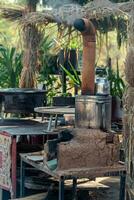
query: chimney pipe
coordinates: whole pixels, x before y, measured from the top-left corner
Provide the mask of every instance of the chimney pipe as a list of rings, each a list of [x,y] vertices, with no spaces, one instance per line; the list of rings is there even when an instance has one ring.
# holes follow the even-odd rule
[[[79,31],[80,31],[83,37],[83,59],[82,76],[82,95],[94,95],[95,85],[95,64],[96,46],[96,31],[94,26],[91,21],[87,20],[89,19],[81,18],[83,19],[76,19],[74,23],[74,27]]]

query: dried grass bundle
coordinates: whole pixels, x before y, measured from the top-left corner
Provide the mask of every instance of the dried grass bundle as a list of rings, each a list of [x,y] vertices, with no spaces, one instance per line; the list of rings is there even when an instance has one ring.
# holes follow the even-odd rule
[[[98,3],[97,1],[91,2],[82,7],[77,5],[78,4],[70,4],[64,5],[57,9],[50,10],[46,10],[42,12],[34,12],[26,14],[21,20],[21,23],[26,25],[29,24],[38,24],[38,25],[46,23],[54,23],[68,25],[72,25],[75,19],[85,17],[91,19],[100,19],[106,16],[108,16],[116,12],[119,12],[117,4],[116,5],[107,0],[107,2],[105,0]]]
[[[134,112],[133,107],[134,109],[134,87],[132,87],[128,86],[126,89],[123,100],[124,110],[126,114],[130,114]]]
[[[21,32],[20,32],[23,38],[24,44],[24,48],[25,48],[36,50],[40,44],[40,42],[43,36],[41,35],[43,34],[41,30],[39,30],[39,27],[35,25],[30,24],[28,25],[22,26]]]
[[[70,25],[74,19],[79,18],[85,17],[91,19],[100,19],[106,16],[108,16],[112,14],[130,14],[130,11],[134,9],[134,2],[116,3],[112,3],[111,1],[107,0],[95,0],[88,3],[84,6],[83,7],[79,6],[76,4],[70,4],[61,6],[59,9],[47,10],[46,10],[42,12],[37,12],[25,13],[24,8],[23,9],[19,7],[17,8],[0,8],[1,14],[2,17],[11,20],[11,21],[20,20],[20,23],[27,25],[30,24],[38,24],[38,25],[46,23],[50,23],[54,22],[58,24]]]
[[[56,22],[56,18],[55,20],[54,17],[52,13],[53,12],[47,11],[44,12],[46,13],[40,12],[35,12],[27,13],[24,17],[20,19],[20,23],[24,26],[28,25],[29,24],[33,24],[40,25],[44,24],[42,25],[46,24]]]
[[[36,88],[37,84],[36,77],[36,72],[34,71],[33,70],[30,66],[29,68],[23,68],[22,72],[21,73],[21,77],[19,85],[20,85],[20,88]]]
[[[133,46],[134,48],[134,10],[132,10],[131,13],[131,17],[130,17],[128,29],[129,33],[129,42],[130,46]]]
[[[0,13],[1,17],[9,20],[12,21],[20,20],[22,17],[24,12],[22,8],[15,8],[17,9],[13,8],[0,8]]]
[[[125,63],[125,68],[126,80],[129,84],[130,86],[134,87],[134,47],[130,47],[128,51]]]
[[[36,79],[36,75],[38,67],[38,48],[40,44],[42,37],[42,32],[38,30],[38,27],[34,25],[26,25],[28,26],[24,26],[22,30],[22,34],[24,43],[24,47],[23,64],[23,68],[21,76],[20,85],[21,88],[26,87],[35,88],[37,85]]]
[[[125,114],[123,118],[124,129],[125,135],[124,134],[125,138],[125,139],[129,137],[130,132],[129,121],[129,114]]]

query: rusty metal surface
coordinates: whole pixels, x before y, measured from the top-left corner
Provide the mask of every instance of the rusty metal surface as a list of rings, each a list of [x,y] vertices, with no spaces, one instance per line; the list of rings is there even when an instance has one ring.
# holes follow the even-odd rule
[[[82,95],[92,95],[94,94],[95,86],[95,66],[96,48],[96,31],[94,26],[90,20],[84,18],[79,20],[77,20],[76,28],[80,31],[83,37],[83,59],[82,76]],[[79,29],[79,21],[81,26],[82,24],[82,29]]]
[[[3,108],[5,113],[30,113],[34,112],[34,107],[41,106],[45,105],[44,104],[45,97],[46,91],[44,90],[35,89],[21,88],[7,88],[5,89],[0,89],[0,97],[4,107]]]
[[[76,96],[75,107],[75,123],[76,127],[83,128],[91,128],[107,130],[111,130],[111,96],[96,96],[86,95]]]
[[[43,135],[45,134],[44,130],[45,131],[47,127],[47,123],[43,123],[37,122],[33,120],[4,120],[4,122],[1,122],[0,125],[0,132],[6,132],[10,135],[12,136],[27,135]]]

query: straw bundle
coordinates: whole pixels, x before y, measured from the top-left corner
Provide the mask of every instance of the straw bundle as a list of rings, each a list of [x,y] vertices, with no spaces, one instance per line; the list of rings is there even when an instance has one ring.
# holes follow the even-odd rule
[[[21,88],[26,87],[33,88],[37,86],[36,77],[37,72],[38,68],[38,48],[40,44],[40,42],[42,38],[42,34],[35,25],[26,25],[28,26],[24,26],[22,31],[23,35],[24,47],[23,64],[23,69],[21,75],[20,86]]]
[[[20,20],[20,23],[27,25],[28,24],[37,24],[50,23],[54,22],[58,24],[71,25],[76,18],[87,17],[85,18],[94,19],[100,19],[106,16],[113,14],[130,14],[131,10],[133,10],[134,8],[134,2],[116,3],[112,3],[111,1],[107,0],[95,0],[88,3],[84,6],[79,6],[76,4],[72,4],[64,5],[57,9],[50,10],[46,10],[41,12],[34,12],[26,13],[25,10],[19,7],[14,9],[15,8],[0,8],[0,15],[5,18],[13,21],[18,20]]]
[[[41,25],[43,24],[56,22],[56,18],[55,20],[53,16],[49,11],[44,12],[46,13],[38,12],[32,12],[27,14],[22,18],[20,19],[20,23],[23,25],[34,24]]]
[[[130,47],[128,51],[125,63],[125,69],[126,79],[130,86],[134,87],[134,47]]]
[[[2,17],[9,20],[10,21],[16,21],[21,19],[24,13],[24,10],[23,9],[19,7],[20,8],[0,8],[0,13],[1,17]]]
[[[30,25],[25,25],[23,26],[22,24],[22,28],[21,31],[24,43],[24,48],[27,48],[32,50],[33,48],[33,50],[38,49],[38,48],[40,44],[40,42],[42,38],[42,33],[36,25],[28,24]]]
[[[124,139],[127,139],[129,137],[130,133],[129,120],[129,114],[125,114],[123,118],[124,130],[125,135],[124,133]]]
[[[47,22],[50,23],[54,22],[58,24],[71,25],[72,25],[74,20],[77,18],[82,18],[84,17],[90,19],[100,19],[108,16],[112,14],[116,14],[116,15],[120,14],[124,14],[129,15],[131,10],[133,10],[134,8],[134,2],[120,3],[112,3],[111,1],[107,0],[95,0],[92,2],[87,3],[85,6],[79,6],[75,4],[70,4],[61,6],[60,8],[51,10],[51,11],[46,10],[42,12],[34,12],[26,14],[25,17],[21,18],[21,23],[24,24],[42,24]]]
[[[27,68],[24,67],[21,74],[21,77],[19,85],[20,85],[20,88],[36,88],[37,84],[36,77],[35,79],[36,75],[34,70],[33,72],[33,69],[31,67]]]
[[[134,87],[132,87],[128,86],[126,89],[126,91],[125,91],[123,100],[124,110],[126,114],[130,114],[134,112]]]
[[[131,12],[131,17],[130,17],[128,29],[129,33],[129,42],[130,46],[133,46],[134,48],[134,8]]]

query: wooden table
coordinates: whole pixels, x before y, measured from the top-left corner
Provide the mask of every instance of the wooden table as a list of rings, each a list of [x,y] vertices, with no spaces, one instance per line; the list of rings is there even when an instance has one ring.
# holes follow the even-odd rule
[[[4,121],[0,121],[0,168],[1,172],[0,177],[2,173],[2,169],[3,171],[5,170],[3,164],[5,161],[5,166],[7,169],[7,176],[3,178],[5,179],[4,180],[2,184],[2,177],[0,180],[0,188],[4,189],[5,190],[10,191],[12,198],[16,198],[16,167],[17,145],[17,140],[18,136],[35,136],[46,135],[51,134],[53,117],[55,117],[55,128],[57,124],[57,119],[59,115],[67,113],[67,114],[74,113],[74,109],[66,108],[63,109],[50,107],[43,108],[45,107],[38,107],[40,108],[35,108],[35,111],[39,113],[45,113],[50,114],[49,122],[47,123],[41,122],[34,120],[28,120],[16,119],[9,120],[5,119]],[[9,158],[10,162],[6,162],[7,158],[3,163],[3,159],[4,155],[8,155],[8,160]],[[8,149],[7,147],[7,143],[4,142],[7,141],[8,143]],[[8,178],[8,182],[6,184],[5,182]],[[57,132],[54,133],[57,134]]]
[[[52,170],[46,165],[42,162],[36,162],[29,159],[30,154],[22,154],[20,155],[21,159],[21,163],[20,180],[20,191],[21,197],[23,197],[25,193],[24,187],[25,177],[25,164],[28,164],[41,171],[59,180],[59,200],[64,200],[64,181],[68,179],[72,179],[73,181],[73,188],[72,186],[73,192],[73,198],[71,199],[76,200],[77,198],[76,192],[77,186],[77,179],[80,178],[92,178],[97,177],[108,176],[115,172],[117,173],[117,171],[119,176],[120,174],[120,191],[119,200],[124,200],[125,196],[125,181],[126,177],[125,166],[118,163],[114,166],[105,167],[91,168],[72,169],[66,170],[57,170],[59,169]]]
[[[48,167],[49,165],[42,162],[35,162],[29,159],[29,154],[21,154],[21,161],[20,180],[21,180],[20,187],[20,193],[22,198],[24,196],[24,192],[25,172],[25,164],[28,164],[41,171],[45,173],[54,177],[59,180],[59,200],[64,200],[64,181],[67,179],[72,179],[73,181],[73,198],[71,199],[75,200],[76,198],[76,193],[77,179],[80,178],[87,178],[91,177],[92,178],[94,177],[107,176],[114,172],[118,172],[121,178],[120,181],[120,195],[119,200],[124,200],[125,194],[124,196],[125,190],[125,183],[126,173],[125,166],[118,163],[114,166],[108,167],[88,168],[75,169],[63,170],[57,170],[59,169],[52,170]],[[57,120],[58,116],[66,114],[75,114],[75,108],[63,107],[39,107],[34,109],[36,113],[37,112],[43,114],[48,114],[51,116],[50,117],[47,129],[48,133],[52,128],[52,123],[54,117],[55,120],[55,127],[57,124]]]
[[[46,134],[44,131],[47,126],[47,124],[45,123],[41,123],[31,120],[4,120],[4,121],[0,123],[0,188],[4,189],[5,190],[10,191],[12,198],[15,198],[16,196],[16,166],[17,146],[17,140],[18,136],[27,136],[40,135],[44,135]]]

